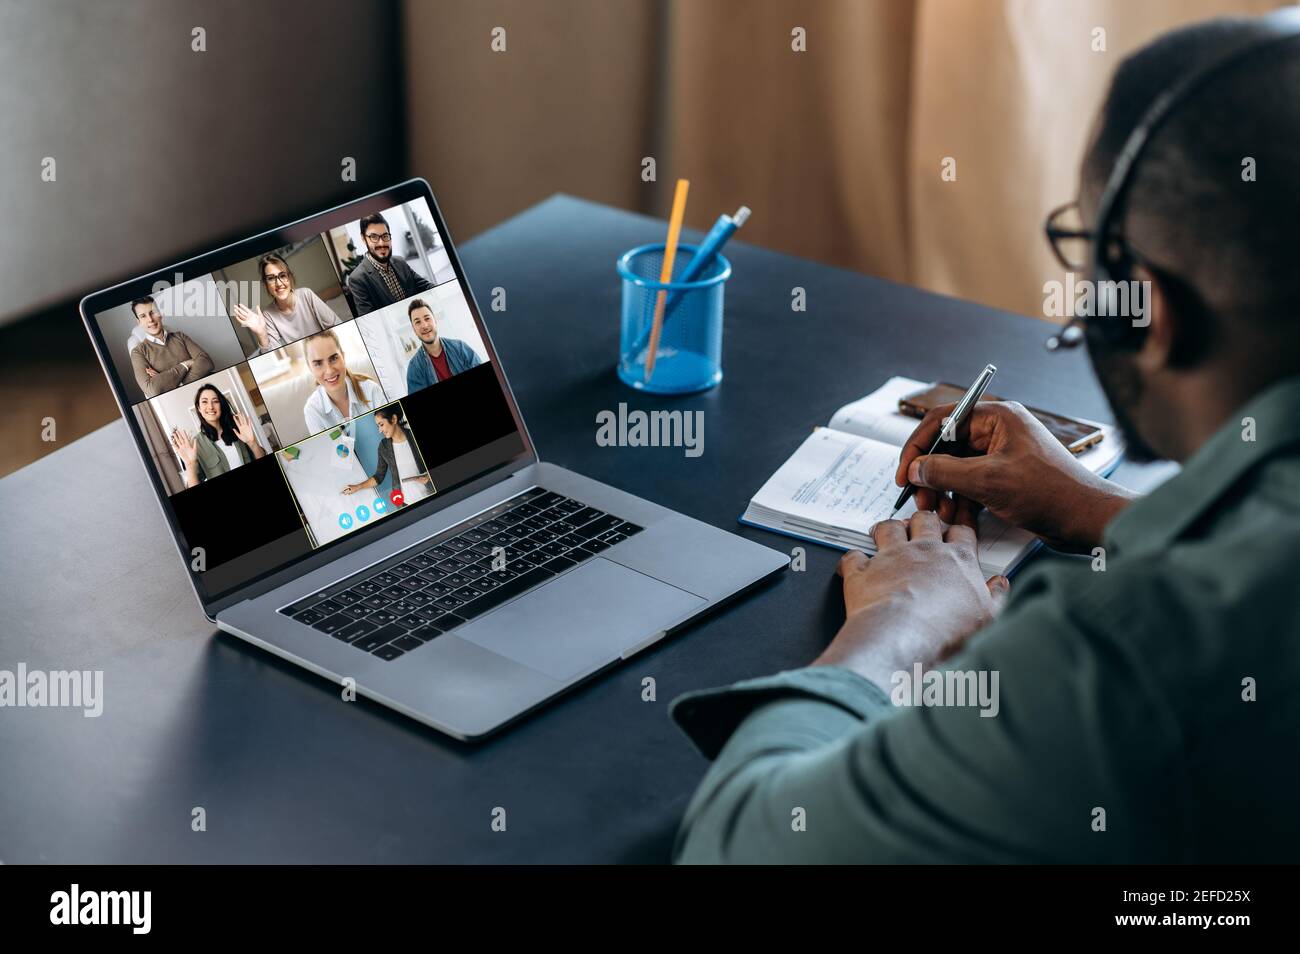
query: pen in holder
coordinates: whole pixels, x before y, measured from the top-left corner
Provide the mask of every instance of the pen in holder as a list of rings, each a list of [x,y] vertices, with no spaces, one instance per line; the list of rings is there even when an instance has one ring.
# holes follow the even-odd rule
[[[682,394],[708,390],[722,380],[721,351],[725,283],[732,273],[729,261],[719,253],[698,279],[688,282],[658,282],[665,246],[664,242],[633,248],[616,261],[622,288],[619,378],[635,389],[656,393]],[[666,303],[652,375],[646,377],[646,363],[658,293],[666,292]],[[684,244],[679,247],[677,273],[692,256],[697,247]]]

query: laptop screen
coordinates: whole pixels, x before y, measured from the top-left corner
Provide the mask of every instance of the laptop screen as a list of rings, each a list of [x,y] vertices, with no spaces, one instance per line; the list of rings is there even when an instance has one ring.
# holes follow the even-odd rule
[[[91,304],[106,367],[114,374],[204,595],[212,599],[317,551],[360,537],[395,517],[426,508],[439,496],[523,454],[526,447],[478,318],[429,202],[420,197],[394,203],[359,203],[310,221],[311,231],[288,228],[197,260],[202,272],[188,267],[148,283],[124,285],[120,302],[101,292]]]

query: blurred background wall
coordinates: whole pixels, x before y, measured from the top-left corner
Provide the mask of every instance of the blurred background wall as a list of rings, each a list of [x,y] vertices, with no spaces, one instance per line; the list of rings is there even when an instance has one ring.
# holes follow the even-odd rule
[[[338,0],[275,0],[271,2],[176,2],[172,0],[3,0],[0,4],[0,181],[10,228],[7,254],[0,256],[0,321],[67,301],[73,294],[129,277],[159,262],[206,248],[392,181],[408,168],[398,3],[370,0],[362,6]],[[356,157],[357,184],[341,182],[340,165],[343,156]],[[41,181],[42,161],[55,159],[56,182]],[[205,53],[193,50],[195,27],[204,30]]]
[[[720,211],[753,207],[745,241],[1041,317],[1042,284],[1054,271],[1039,230],[1047,210],[1070,197],[1089,120],[1120,57],[1172,25],[1218,14],[1265,12],[1276,0],[530,0],[113,0],[0,0],[0,202],[9,225],[0,276],[0,473],[7,472],[117,416],[74,310],[81,293],[418,173],[431,180],[458,242],[558,191],[665,216],[677,176],[693,181],[687,225],[706,228]],[[40,420],[57,419],[59,441],[40,441]],[[656,158],[657,182],[641,180],[644,157]],[[356,159],[356,182],[339,176],[344,157]],[[806,52],[791,50],[794,28],[805,30]],[[956,181],[940,176],[945,157],[956,159]],[[56,181],[40,178],[45,158],[56,160]],[[495,27],[505,28],[505,52],[491,49]]]

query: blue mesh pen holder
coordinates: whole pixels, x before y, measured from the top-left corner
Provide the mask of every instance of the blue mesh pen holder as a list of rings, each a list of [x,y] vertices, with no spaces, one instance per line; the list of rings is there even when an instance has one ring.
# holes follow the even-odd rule
[[[616,263],[622,282],[620,357],[617,374],[625,383],[638,390],[664,394],[683,394],[708,390],[722,380],[721,355],[725,283],[732,273],[729,261],[720,253],[695,281],[659,283],[665,245],[660,243],[640,246],[625,253]],[[646,362],[657,297],[660,291],[666,292],[664,316],[652,375],[646,380]],[[675,258],[674,275],[680,274],[695,254],[696,246],[680,244]]]

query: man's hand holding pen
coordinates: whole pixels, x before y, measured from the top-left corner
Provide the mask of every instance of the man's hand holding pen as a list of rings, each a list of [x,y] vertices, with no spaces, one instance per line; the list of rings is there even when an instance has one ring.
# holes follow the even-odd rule
[[[844,588],[846,622],[815,664],[849,667],[889,692],[891,674],[919,663],[930,668],[960,649],[970,635],[987,624],[1000,608],[1011,586],[1005,576],[983,577],[978,559],[975,530],[980,509],[987,509],[1007,523],[1033,532],[1058,549],[1086,552],[1099,543],[1105,526],[1134,496],[1095,474],[1077,460],[1047,428],[1018,403],[972,402],[955,421],[955,442],[940,442],[941,433],[959,405],[937,406],[925,416],[903,447],[894,481],[914,496],[917,512],[908,521],[883,520],[871,530],[878,552],[871,560],[858,550],[847,553],[838,565]]]
[[[1019,404],[1008,402],[984,402],[976,405],[958,429],[956,453],[928,453],[954,405],[942,405],[929,412],[904,445],[895,479],[898,485],[914,484],[917,510],[935,511],[944,522],[975,526],[976,514],[983,507],[1007,523],[1033,532],[1057,549],[1085,553],[1100,542],[1103,528],[1135,496],[1092,472],[1075,458],[1045,426]]]

